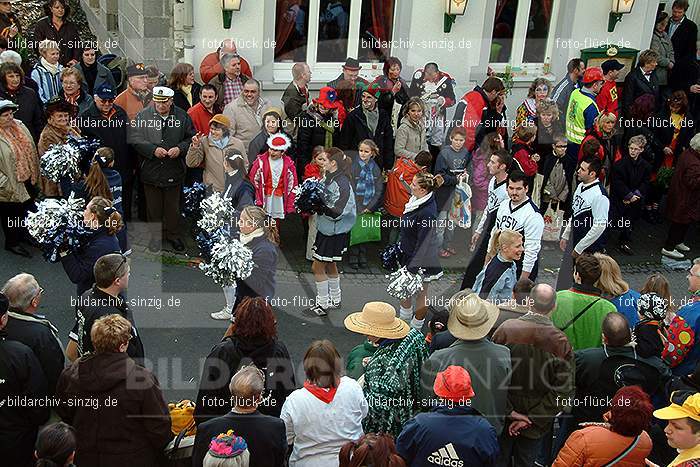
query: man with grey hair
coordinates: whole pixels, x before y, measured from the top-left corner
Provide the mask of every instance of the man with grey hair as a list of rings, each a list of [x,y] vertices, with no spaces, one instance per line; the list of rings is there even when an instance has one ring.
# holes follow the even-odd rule
[[[223,71],[214,77],[209,83],[217,89],[217,104],[219,108],[223,108],[230,103],[235,101],[242,93],[245,84],[250,78],[241,73],[241,58],[236,54],[224,54],[221,59],[221,64]]]
[[[263,115],[269,110],[271,110],[270,103],[261,97],[261,83],[255,79],[250,79],[245,84],[241,95],[235,100],[225,106],[223,114],[229,118],[231,122],[231,136],[237,138],[243,142],[246,151],[248,151],[250,143],[261,130],[263,126]]]
[[[258,466],[273,467],[285,465],[287,446],[285,423],[279,418],[261,414],[257,409],[263,401],[263,393],[265,389],[265,373],[254,365],[249,365],[242,368],[232,377],[229,386],[233,408],[228,414],[198,424],[194,445],[193,458],[193,467],[200,467],[207,452],[210,440],[220,434],[232,430],[248,442],[248,449],[251,455],[251,467]],[[211,400],[204,398],[202,403],[219,404],[223,401]]]
[[[537,284],[530,293],[531,312],[518,318],[505,321],[492,336],[492,341],[510,348],[511,364],[513,369],[508,396],[509,404],[516,413],[526,416],[527,420],[511,419],[507,430],[503,432],[500,438],[501,453],[498,464],[504,466],[511,465],[511,457],[515,466],[534,465],[540,444],[548,435],[551,439],[551,429],[554,418],[562,409],[559,401],[574,395],[574,374],[575,368],[573,351],[565,334],[554,326],[549,316],[556,307],[556,292],[549,284]]]
[[[221,43],[219,48],[214,52],[209,53],[202,61],[200,65],[200,75],[204,84],[208,83],[216,76],[224,71],[221,60],[225,55],[229,54],[239,55],[236,43],[234,39],[225,39]],[[240,59],[241,65],[241,74],[249,78],[253,76],[250,65],[241,55]]]
[[[48,383],[48,394],[53,395],[55,391],[57,381],[65,365],[65,359],[60,340],[58,336],[58,331],[46,317],[37,313],[41,300],[43,290],[31,274],[22,273],[13,277],[6,282],[2,289],[9,302],[8,319],[6,329],[8,339],[20,342],[30,348],[37,357]]]

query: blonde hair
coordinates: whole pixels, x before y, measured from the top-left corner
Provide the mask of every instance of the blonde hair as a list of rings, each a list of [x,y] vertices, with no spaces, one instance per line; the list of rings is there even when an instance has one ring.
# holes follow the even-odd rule
[[[92,326],[90,333],[91,340],[94,348],[97,353],[114,353],[119,352],[119,347],[124,344],[129,342],[131,338],[132,327],[130,322],[119,314],[111,314],[97,319]]]
[[[553,116],[553,120],[559,120],[559,108],[553,100],[549,99],[545,99],[537,103],[537,114],[540,115],[544,113],[551,113]]]
[[[613,297],[617,297],[627,292],[630,288],[628,283],[622,278],[622,274],[618,263],[611,256],[601,253],[594,253],[594,257],[598,259],[601,270],[601,275],[595,285],[605,293]]]
[[[224,458],[214,457],[208,451],[203,461],[203,467],[249,467],[249,458],[250,454],[248,448],[240,454],[234,457]]]
[[[600,114],[597,118],[596,125],[598,130],[602,132],[602,127],[604,123],[608,123],[610,122],[615,123],[617,122],[617,118],[615,114],[613,113],[602,113],[604,114]],[[613,131],[614,133],[614,128]]]
[[[372,154],[371,158],[373,158],[379,155],[379,149],[376,143],[371,139],[363,139],[358,145],[358,151],[359,151],[360,146],[365,145],[369,147]]]
[[[53,40],[49,39],[45,39],[40,42],[38,46],[38,50],[40,55],[44,56],[44,53],[50,50],[56,50],[60,51],[59,43]]]
[[[267,239],[273,244],[278,245],[279,243],[279,233],[275,220],[269,217],[265,210],[262,207],[251,205],[242,208],[242,214],[245,213],[252,223],[255,228],[262,228]]]
[[[67,67],[62,70],[60,77],[61,81],[63,81],[66,77],[71,76],[75,77],[76,80],[79,85],[83,85],[83,78],[79,71],[75,68],[71,67]]]
[[[522,239],[522,235],[518,232],[508,229],[496,231],[491,237],[489,245],[489,250],[488,257],[495,257],[500,250],[506,246],[512,244],[519,239]]]

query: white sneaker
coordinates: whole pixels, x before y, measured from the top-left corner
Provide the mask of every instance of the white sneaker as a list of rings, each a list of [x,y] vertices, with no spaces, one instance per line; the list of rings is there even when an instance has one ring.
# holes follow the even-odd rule
[[[666,248],[662,248],[661,253],[663,255],[670,258],[677,259],[682,260],[680,259],[685,259],[685,256],[680,252],[675,249],[670,251],[665,249]]]
[[[221,311],[211,313],[210,315],[212,319],[219,320],[231,320],[232,316],[232,313],[225,307],[220,310]]]
[[[690,248],[686,245],[683,243],[676,245],[675,249],[680,252],[684,252],[683,253],[691,251],[690,250]]]

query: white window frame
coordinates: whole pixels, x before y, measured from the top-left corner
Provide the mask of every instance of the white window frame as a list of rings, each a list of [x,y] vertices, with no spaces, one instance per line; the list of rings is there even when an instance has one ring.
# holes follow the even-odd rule
[[[523,58],[526,40],[527,26],[532,0],[519,0],[513,37],[510,62],[497,62],[489,63],[489,65],[495,72],[500,73],[505,72],[507,66],[511,65],[511,70],[516,80],[518,75],[524,76],[541,75],[545,74],[545,66],[546,62],[527,63],[523,63]],[[553,0],[552,10],[545,53],[545,62],[549,56],[550,65],[553,53],[556,36],[556,20],[558,17],[561,0]],[[518,56],[517,60],[511,59]],[[495,24],[495,12],[493,21]]]
[[[318,39],[318,32],[321,0],[309,0],[309,7],[307,53],[307,61],[312,71],[312,83],[324,83],[336,79],[341,72],[341,67],[344,61],[334,62],[316,62]],[[358,56],[355,51],[359,48],[360,19],[363,0],[351,0],[349,16],[348,47],[348,57]],[[291,69],[294,62],[273,62],[273,82],[288,83],[292,80]],[[362,68],[359,75],[370,80],[382,73],[383,62],[361,62]],[[399,0],[394,0],[394,8],[392,30],[392,39],[396,31],[398,4]]]

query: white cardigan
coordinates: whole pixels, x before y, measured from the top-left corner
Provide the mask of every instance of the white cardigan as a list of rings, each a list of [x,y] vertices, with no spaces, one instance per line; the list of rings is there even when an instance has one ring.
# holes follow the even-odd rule
[[[294,446],[289,463],[289,467],[337,467],[339,463],[339,452],[342,446],[349,441],[355,441],[363,435],[362,421],[368,414],[368,404],[358,383],[351,378],[344,376],[341,380],[334,398],[330,403],[326,404],[304,388],[297,389],[288,396],[282,408],[280,418],[286,423],[287,443]]]

